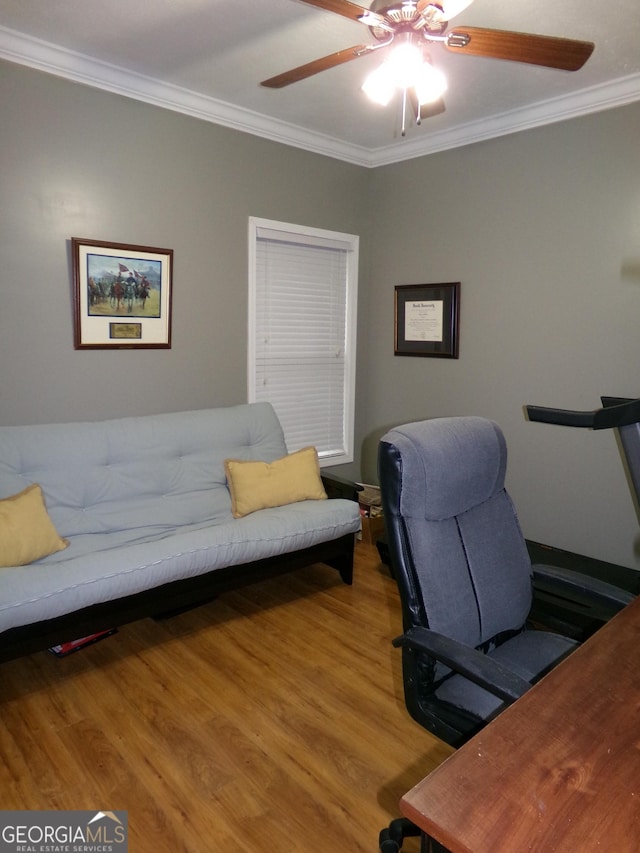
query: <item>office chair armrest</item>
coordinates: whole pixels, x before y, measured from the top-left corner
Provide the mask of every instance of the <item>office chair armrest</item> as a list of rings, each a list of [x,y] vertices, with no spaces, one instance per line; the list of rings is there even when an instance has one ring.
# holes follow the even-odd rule
[[[394,639],[392,644],[396,647],[406,646],[425,652],[431,656],[508,703],[512,703],[526,692],[531,687],[530,683],[500,663],[481,652],[458,641],[426,628],[414,627],[401,636]]]
[[[548,593],[568,597],[575,601],[576,596],[582,599],[587,607],[595,604],[610,607],[614,613],[620,611],[635,598],[634,594],[609,583],[598,579],[566,568],[543,564],[533,564],[533,584]]]

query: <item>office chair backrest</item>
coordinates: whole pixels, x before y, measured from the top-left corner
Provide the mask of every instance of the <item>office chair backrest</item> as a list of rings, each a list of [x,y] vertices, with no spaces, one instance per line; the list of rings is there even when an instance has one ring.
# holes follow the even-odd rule
[[[379,450],[379,473],[391,561],[401,593],[405,631],[415,625],[428,627],[476,648],[499,641],[504,632],[520,631],[525,622],[532,602],[531,563],[512,502],[504,486],[507,456],[506,443],[499,425],[480,417],[451,417],[412,423],[391,430],[381,440]],[[436,679],[445,672],[440,666],[434,674]]]

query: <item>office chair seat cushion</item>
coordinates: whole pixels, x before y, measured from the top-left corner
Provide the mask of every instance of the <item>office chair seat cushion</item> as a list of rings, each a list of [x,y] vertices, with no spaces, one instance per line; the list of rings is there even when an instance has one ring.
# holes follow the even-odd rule
[[[487,653],[492,657],[528,681],[534,683],[577,647],[578,643],[571,639],[554,633],[532,630],[526,630]],[[488,690],[477,685],[460,675],[453,675],[444,681],[434,693],[438,700],[469,712],[481,720],[487,720],[503,707],[504,703]]]

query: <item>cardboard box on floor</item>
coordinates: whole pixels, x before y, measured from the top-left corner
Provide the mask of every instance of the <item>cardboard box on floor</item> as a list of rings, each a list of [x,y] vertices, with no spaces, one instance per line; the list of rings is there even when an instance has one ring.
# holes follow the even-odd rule
[[[384,531],[384,521],[381,502],[380,487],[365,484],[363,489],[358,496],[362,524],[362,528],[359,538],[368,544],[375,545],[377,540]]]
[[[379,516],[371,518],[364,516],[366,517],[362,517],[362,528],[360,536],[361,539],[368,544],[375,545],[378,539],[384,532],[384,516]]]

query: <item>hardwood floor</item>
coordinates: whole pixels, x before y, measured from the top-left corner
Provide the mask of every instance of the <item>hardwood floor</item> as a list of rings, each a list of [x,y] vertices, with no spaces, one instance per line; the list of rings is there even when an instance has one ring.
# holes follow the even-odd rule
[[[2,809],[127,809],[131,853],[210,853],[226,851],[297,853],[377,851],[377,833],[398,811],[398,798],[452,751],[410,719],[403,704],[400,654],[389,641],[402,630],[397,588],[372,546],[358,543],[353,587],[344,586],[335,570],[319,565],[227,594],[206,605],[163,622],[144,620],[120,629],[116,635],[61,660],[45,652],[0,665],[0,788]],[[406,853],[420,849],[415,839],[405,842]]]

